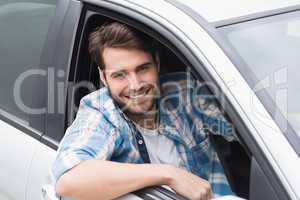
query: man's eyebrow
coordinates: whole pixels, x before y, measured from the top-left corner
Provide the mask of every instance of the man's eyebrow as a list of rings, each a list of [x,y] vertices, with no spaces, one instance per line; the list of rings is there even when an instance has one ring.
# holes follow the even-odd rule
[[[136,68],[136,70],[140,68],[148,65],[152,65],[154,63],[150,62],[145,62],[147,63],[144,63],[140,65],[139,64]]]
[[[142,67],[149,65],[152,65],[154,63],[150,62],[146,62],[144,63],[139,65],[135,67],[135,71]],[[113,76],[119,73],[126,73],[126,70],[120,70],[118,71],[112,72],[110,76]]]

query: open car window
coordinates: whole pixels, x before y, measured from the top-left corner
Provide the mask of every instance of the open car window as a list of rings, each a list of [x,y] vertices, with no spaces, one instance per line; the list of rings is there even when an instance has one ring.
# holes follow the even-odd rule
[[[74,75],[74,81],[73,88],[68,90],[73,92],[69,95],[68,95],[72,103],[68,106],[68,115],[66,119],[66,128],[70,125],[75,118],[81,98],[89,93],[104,87],[100,80],[97,66],[92,62],[88,53],[88,36],[95,28],[108,21],[116,20],[103,15],[102,15],[92,10],[86,17],[84,26],[79,41],[79,50],[77,55],[76,64]],[[225,173],[230,184],[234,192],[241,197],[248,198],[249,188],[250,161],[249,156],[241,145],[237,142],[229,142],[221,137],[213,136],[210,139],[213,143],[216,149],[222,164],[225,169]],[[221,109],[223,101],[221,102],[222,97],[221,91],[217,91],[211,83],[206,83],[198,73],[181,54],[179,50],[171,47],[174,45],[158,34],[159,52],[161,63],[161,68],[160,75],[162,76],[174,73],[184,73],[188,76],[191,76],[197,83],[202,85],[207,97],[214,99],[217,105]],[[149,29],[140,24],[129,24],[149,35],[150,34]],[[161,194],[164,192],[157,188],[153,188],[150,192],[150,194],[155,193]],[[135,193],[141,195],[146,194],[150,190],[142,190]],[[228,116],[225,113],[224,115],[228,120]],[[131,20],[125,20],[127,24]]]

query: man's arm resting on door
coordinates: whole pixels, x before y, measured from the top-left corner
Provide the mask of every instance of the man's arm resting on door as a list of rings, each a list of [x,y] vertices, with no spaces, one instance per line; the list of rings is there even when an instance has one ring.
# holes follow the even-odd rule
[[[114,199],[125,194],[150,186],[163,185],[167,185],[173,189],[177,193],[185,197],[190,200],[196,200],[200,199],[207,200],[212,198],[213,196],[209,183],[205,180],[185,170],[170,165],[160,164],[136,164],[120,163],[109,161],[92,159],[92,160],[85,161],[70,170],[60,177],[56,185],[56,193],[63,197],[70,197],[76,200],[103,200]]]
[[[163,185],[168,183],[169,179],[167,171],[167,165],[134,164],[120,163],[110,161],[91,159],[92,160],[85,161],[71,169],[60,177],[56,185],[56,193],[61,196],[70,197],[77,200],[81,199],[88,200],[96,199],[98,200],[113,199],[128,193],[148,186],[159,185]]]

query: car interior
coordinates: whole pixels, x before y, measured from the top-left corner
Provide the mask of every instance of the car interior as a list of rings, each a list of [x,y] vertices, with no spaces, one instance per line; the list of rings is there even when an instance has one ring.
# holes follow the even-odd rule
[[[116,20],[99,14],[91,16],[82,23],[84,23],[81,34],[78,34],[80,38],[76,38],[78,51],[74,51],[76,59],[72,61],[74,65],[72,66],[76,66],[75,70],[70,72],[70,81],[77,83],[81,81],[85,81],[91,83],[92,86],[88,88],[87,87],[77,88],[73,92],[72,96],[67,97],[72,99],[75,107],[67,108],[69,115],[66,124],[66,128],[72,121],[76,114],[76,109],[79,105],[80,99],[87,94],[103,86],[100,82],[97,66],[92,62],[88,54],[88,35],[97,27],[106,22]],[[220,136],[212,136],[210,138],[217,151],[222,164],[224,166],[225,172],[233,191],[239,196],[248,199],[249,195],[250,160],[251,156],[249,152],[243,144],[241,137],[239,142],[228,142]],[[159,35],[155,38],[159,43],[159,51],[161,62],[161,74],[187,70],[188,62],[185,58],[181,56],[180,51],[173,47],[172,43],[158,34]],[[143,25],[132,22],[132,25],[139,30],[147,33],[147,29],[143,27]],[[75,80],[71,80],[73,76]],[[168,68],[167,66],[173,66]]]

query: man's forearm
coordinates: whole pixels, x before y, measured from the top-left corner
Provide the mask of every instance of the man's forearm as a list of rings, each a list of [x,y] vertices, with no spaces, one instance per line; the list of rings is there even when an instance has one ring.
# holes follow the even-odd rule
[[[133,191],[149,186],[167,184],[169,181],[167,166],[163,165],[147,164],[131,164],[97,160],[90,160],[82,163],[70,170],[59,179],[56,185],[56,191],[59,195],[71,197],[77,200],[100,200],[113,199]]]

